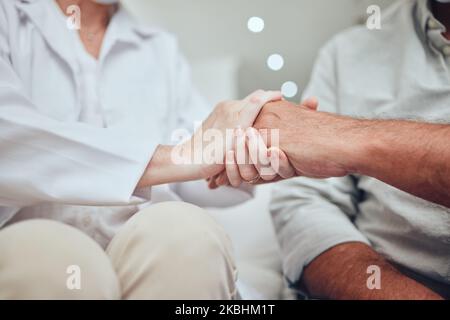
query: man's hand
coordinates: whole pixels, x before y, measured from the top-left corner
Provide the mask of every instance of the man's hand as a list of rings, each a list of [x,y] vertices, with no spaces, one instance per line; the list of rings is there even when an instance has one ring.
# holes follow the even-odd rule
[[[398,271],[380,255],[368,246],[362,243],[345,243],[332,248],[322,254],[306,267],[303,274],[302,282],[311,296],[319,298],[334,299],[367,300],[371,299],[392,300],[397,299],[408,300],[441,300],[442,297],[410,278],[402,274]],[[367,280],[371,274],[366,273],[370,266],[377,266],[380,271],[381,288],[370,290],[367,285]]]
[[[284,101],[269,104],[264,107],[254,126],[259,129],[278,129],[280,137],[280,147],[286,154],[298,175],[316,178],[340,177],[353,173],[373,177],[406,192],[421,198],[450,208],[450,125],[398,120],[363,120],[316,111]]]
[[[236,129],[233,144],[233,150],[229,150],[226,155],[226,169],[221,173],[208,179],[209,187],[212,189],[226,185],[230,185],[234,187],[239,187],[242,183],[253,184],[263,184],[291,178],[296,174],[285,153],[276,146],[268,148],[266,139],[255,128],[248,128],[245,132],[241,129]],[[318,106],[318,102],[316,98],[310,98],[302,102],[302,106],[311,110],[317,110]]]
[[[272,129],[279,130],[280,142],[280,149],[285,152],[298,175],[316,178],[323,178],[344,176],[350,173],[352,166],[352,161],[356,156],[357,149],[353,147],[359,137],[353,133],[358,127],[358,120],[338,116],[313,110],[304,106],[300,106],[284,101],[267,104],[261,112],[254,126],[258,129]]]

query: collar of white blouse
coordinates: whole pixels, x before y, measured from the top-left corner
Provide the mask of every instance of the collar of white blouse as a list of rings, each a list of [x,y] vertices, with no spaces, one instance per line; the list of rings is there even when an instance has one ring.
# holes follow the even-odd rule
[[[30,20],[41,34],[51,49],[65,61],[72,69],[77,65],[73,59],[73,44],[68,36],[68,33],[77,31],[69,29],[63,15],[60,20],[57,15],[51,13],[53,3],[47,0],[21,0],[14,3],[23,17]],[[138,46],[142,42],[142,38],[151,37],[158,33],[159,29],[142,25],[136,22],[120,4],[119,9],[113,16],[110,22],[104,41],[99,61],[102,62],[117,42],[123,42]]]

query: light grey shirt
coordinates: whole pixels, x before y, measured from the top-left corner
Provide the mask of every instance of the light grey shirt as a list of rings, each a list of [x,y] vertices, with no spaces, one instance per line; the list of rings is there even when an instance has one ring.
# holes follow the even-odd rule
[[[327,249],[344,242],[365,242],[393,262],[429,279],[433,279],[442,284],[450,284],[450,209],[431,203],[408,194],[370,177],[362,176],[351,176],[342,178],[319,180],[299,178],[281,183],[276,186],[271,206],[271,211],[283,254],[284,271],[289,280],[294,283],[300,279],[303,268]],[[433,16],[426,0],[396,2],[383,15],[381,30],[369,30],[364,26],[356,27],[336,36],[321,50],[305,96],[318,96],[321,110],[357,117],[372,118],[419,119],[450,123],[450,44],[441,34],[444,28]]]

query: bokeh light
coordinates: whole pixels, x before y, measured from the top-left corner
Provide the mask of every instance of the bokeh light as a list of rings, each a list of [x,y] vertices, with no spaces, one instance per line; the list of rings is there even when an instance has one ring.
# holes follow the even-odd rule
[[[281,90],[283,95],[287,98],[292,98],[296,96],[298,92],[298,87],[296,83],[292,81],[286,81],[282,86]]]
[[[265,26],[265,23],[263,19],[259,17],[251,17],[248,21],[248,28],[251,32],[255,33],[259,33],[263,31]]]
[[[270,69],[274,71],[278,71],[282,69],[284,65],[284,58],[279,54],[274,54],[270,56],[269,57],[267,60],[267,64]]]

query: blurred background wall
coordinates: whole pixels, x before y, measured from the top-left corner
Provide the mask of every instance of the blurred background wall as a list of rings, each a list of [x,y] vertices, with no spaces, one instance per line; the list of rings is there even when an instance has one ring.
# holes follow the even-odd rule
[[[124,0],[126,6],[141,20],[149,24],[162,26],[178,36],[183,51],[194,66],[197,81],[204,83],[199,85],[210,99],[227,98],[220,95],[233,95],[233,98],[241,97],[256,89],[279,89],[285,81],[294,81],[298,86],[298,94],[291,98],[297,101],[308,81],[315,57],[320,47],[335,34],[355,24],[365,23],[367,6],[377,3],[382,9],[394,0],[220,0]],[[248,19],[253,16],[264,18],[266,28],[260,33],[251,33],[247,26]],[[284,57],[284,67],[278,71],[270,70],[267,66],[267,57],[276,53]],[[235,73],[232,77],[237,81],[234,88],[224,76]]]

